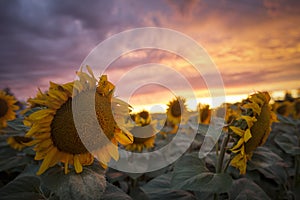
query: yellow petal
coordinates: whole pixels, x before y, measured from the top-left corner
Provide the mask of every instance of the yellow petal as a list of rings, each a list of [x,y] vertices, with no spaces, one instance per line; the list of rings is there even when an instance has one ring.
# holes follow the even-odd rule
[[[250,128],[254,125],[252,124],[258,120],[254,117],[251,117],[246,115],[242,115],[241,118],[245,120],[247,122],[248,128]]]
[[[123,145],[127,145],[133,143],[134,138],[132,134],[127,130],[124,127],[122,131],[121,129],[116,129],[115,133],[115,137],[118,142]]]
[[[37,175],[41,175],[43,173],[49,168],[49,164],[53,162],[53,158],[54,160],[57,153],[57,148],[53,147],[46,156],[43,161],[37,173]]]
[[[83,169],[82,170],[82,166],[79,160],[79,155],[74,155],[74,165],[76,173],[81,173]]]
[[[241,137],[243,136],[245,131],[237,127],[233,126],[229,126],[229,127],[233,132]]]
[[[68,159],[67,159],[64,164],[64,173],[67,174],[68,174],[69,171],[68,166]]]
[[[242,139],[239,139],[238,143],[230,150],[235,153],[236,153],[240,151],[240,147],[244,144],[244,139],[240,138]]]
[[[245,132],[244,137],[245,142],[247,142],[252,136],[250,129],[249,127]]]
[[[42,109],[44,110],[40,110],[33,113],[29,116],[29,119],[32,120],[37,121],[35,120],[40,120],[48,116],[48,115],[52,115],[56,112],[54,110],[48,109]]]
[[[252,111],[256,114],[260,115],[261,109],[257,103],[247,103],[249,104],[245,104],[241,107],[248,109],[252,109]]]

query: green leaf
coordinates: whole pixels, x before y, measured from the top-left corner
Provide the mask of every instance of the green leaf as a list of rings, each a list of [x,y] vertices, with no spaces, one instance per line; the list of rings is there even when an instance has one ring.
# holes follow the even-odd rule
[[[187,191],[181,190],[176,190],[172,188],[171,187],[171,183],[172,174],[164,174],[153,179],[141,188],[145,193],[148,197],[148,198],[152,200],[171,199],[175,199],[192,200],[197,198],[194,195]]]
[[[60,199],[69,200],[74,200],[78,199],[79,200],[84,199],[89,200],[100,199],[106,187],[106,182],[104,174],[100,174],[87,167],[84,167],[83,172],[77,175],[73,170],[67,174],[64,174],[62,169],[58,167],[49,169],[45,174],[41,176],[43,184],[51,190],[55,192],[56,195],[60,197]]]
[[[248,179],[244,178],[240,178],[242,179],[235,180],[230,191],[230,199],[235,200],[245,200],[243,199],[252,200],[270,200],[269,196],[256,184],[252,181]]]
[[[1,199],[43,199],[39,192],[40,180],[38,177],[34,176],[24,176],[14,179],[14,180],[3,187],[2,187],[0,191],[0,195]]]
[[[276,154],[272,152],[269,148],[263,147],[258,147],[253,153],[252,159],[248,161],[248,164],[247,169],[249,170],[253,170],[261,168],[267,168],[278,163],[282,164],[283,166],[283,159]]]
[[[33,200],[40,200],[45,199],[42,195],[37,193],[31,192],[21,192],[19,193],[14,193],[4,196],[1,197],[1,200],[30,200],[28,199]]]
[[[227,174],[216,174],[208,171],[208,170],[205,166],[205,162],[197,157],[198,154],[194,153],[196,154],[192,154],[184,156],[178,161],[176,162],[173,174],[172,180],[172,184],[173,188],[178,189],[207,192],[216,193],[220,193],[228,191],[230,189],[232,182],[232,178]]]
[[[107,183],[106,189],[104,193],[101,197],[100,199],[103,200],[131,200],[132,198],[122,191],[122,190],[115,186],[109,183]]]
[[[274,153],[272,151],[265,147],[258,147],[253,153],[253,155],[251,159],[248,163],[247,169],[251,171],[252,170],[257,170],[267,178],[271,179],[278,183],[279,184],[283,184],[287,182],[288,177],[287,173],[285,169],[287,166],[281,157]]]
[[[285,124],[292,125],[296,125],[297,124],[296,120],[292,119],[294,118],[284,116],[279,114],[277,114],[277,117],[279,121]]]
[[[197,175],[186,180],[179,184],[178,184],[173,188],[182,189],[196,191],[208,192],[215,193],[220,193],[229,191],[232,183],[232,178],[227,174],[217,174],[210,172],[204,172],[202,173]]]
[[[29,157],[21,156],[13,156],[15,157],[11,157],[1,161],[0,164],[0,171],[3,171],[16,168],[22,166],[24,166],[30,163],[31,159]]]
[[[286,153],[291,155],[294,156],[300,155],[300,148],[298,142],[298,137],[296,135],[284,134],[279,134],[274,140],[277,145]]]

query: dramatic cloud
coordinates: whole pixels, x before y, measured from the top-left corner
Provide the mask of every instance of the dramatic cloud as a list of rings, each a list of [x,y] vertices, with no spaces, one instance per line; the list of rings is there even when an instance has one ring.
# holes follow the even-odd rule
[[[120,1],[116,0],[108,1],[99,1],[89,0],[84,2],[67,0],[59,1],[15,0],[11,1],[0,1],[0,23],[1,27],[0,36],[0,84],[1,88],[10,87],[17,97],[23,99],[34,96],[37,88],[46,89],[50,80],[55,82],[62,83],[72,81],[83,60],[95,46],[112,35],[133,28],[152,26],[169,28],[183,33],[192,38],[205,48],[217,66],[222,76],[227,94],[240,94],[249,93],[255,90],[279,90],[299,88],[300,82],[300,56],[300,2],[296,0],[255,0],[251,1],[213,0],[173,0],[158,1],[136,0]],[[207,89],[205,79],[215,79],[214,74],[200,74],[187,62],[177,55],[157,50],[144,50],[130,53],[121,57],[110,65],[107,71],[111,81],[116,82],[129,71],[140,65],[150,63],[158,63],[172,67],[186,78],[197,94],[204,94]],[[158,103],[166,100],[170,92],[156,86],[150,86],[137,90],[135,102],[151,104],[155,100],[144,99],[155,99]],[[156,79],[163,79],[180,90],[185,90],[166,71],[156,75]],[[127,85],[138,83],[140,79],[148,79],[151,73],[146,72],[138,74]]]

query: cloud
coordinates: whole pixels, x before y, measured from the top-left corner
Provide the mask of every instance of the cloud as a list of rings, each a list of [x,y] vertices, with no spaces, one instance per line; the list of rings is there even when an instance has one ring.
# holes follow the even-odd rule
[[[146,26],[155,26],[171,28],[186,34],[195,40],[205,48],[216,64],[223,77],[226,89],[235,92],[248,93],[249,88],[263,85],[268,89],[280,88],[279,81],[283,87],[295,87],[300,75],[299,67],[300,39],[300,28],[295,24],[300,24],[300,6],[297,0],[275,1],[260,0],[236,2],[227,0],[219,1],[214,0],[190,1],[179,0],[173,1],[126,1],[87,1],[83,2],[67,0],[62,2],[57,0],[49,1],[17,1],[0,1],[0,23],[2,28],[0,34],[0,83],[1,87],[11,87],[13,92],[19,97],[24,99],[35,94],[37,86],[46,89],[50,80],[62,83],[72,80],[82,61],[95,46],[105,39],[114,34],[128,29]],[[129,70],[138,65],[155,62],[170,66],[186,77],[196,90],[206,90],[205,82],[197,72],[178,56],[169,53],[151,50],[146,50],[127,55],[112,63],[108,71],[110,79],[114,82]],[[168,80],[170,84],[176,85],[176,80],[168,77],[167,73],[156,75]],[[144,91],[139,91],[139,95],[153,94],[156,90],[149,88]],[[128,84],[133,84],[140,78],[144,78],[141,74]],[[205,78],[215,79],[213,74],[206,74]],[[296,84],[291,84],[292,80]]]

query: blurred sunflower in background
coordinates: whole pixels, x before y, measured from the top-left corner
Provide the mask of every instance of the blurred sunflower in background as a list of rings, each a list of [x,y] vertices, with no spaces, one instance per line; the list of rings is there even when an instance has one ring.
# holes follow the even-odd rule
[[[33,139],[22,136],[11,136],[7,138],[7,145],[8,143],[11,148],[12,148],[20,151],[26,147],[27,146],[23,144],[29,142]]]
[[[229,124],[238,118],[241,114],[240,105],[241,107],[240,102],[238,102],[233,104],[231,103],[223,103],[220,107],[216,108],[215,112],[217,117],[224,117],[224,120],[226,124]],[[225,129],[227,129],[226,125],[224,128]]]
[[[16,112],[19,108],[19,106],[15,105],[17,102],[17,101],[14,96],[7,94],[5,91],[1,90],[0,91],[0,129],[3,128],[5,128],[7,125],[7,121],[14,120],[16,117]]]
[[[181,97],[177,97],[177,98],[169,102],[167,110],[167,121],[173,124],[177,125],[181,123],[183,115],[187,112],[187,107],[185,103],[187,103],[186,102],[185,98]]]
[[[273,104],[273,106],[272,110],[274,110],[274,112],[283,116],[287,116],[285,117],[292,115],[293,109],[293,103],[289,101],[285,101],[281,102],[278,101]]]
[[[246,172],[247,161],[252,158],[252,152],[259,146],[263,145],[266,141],[270,133],[271,129],[271,124],[275,121],[277,121],[276,115],[271,111],[271,107],[269,104],[270,99],[270,95],[266,92],[259,92],[252,95],[247,99],[243,101],[241,105],[242,113],[239,119],[235,120],[229,127],[230,131],[237,140],[237,141],[231,149],[231,151],[235,154],[230,164],[235,167],[238,168],[241,174],[245,174]]]
[[[298,99],[296,99],[293,104],[294,110],[293,117],[296,119],[300,119],[300,98]]]
[[[154,147],[155,139],[156,135],[155,134],[156,132],[154,126],[156,122],[152,124],[151,122],[152,122],[151,116],[149,112],[145,110],[142,111],[136,114],[131,115],[134,116],[135,122],[137,126],[133,127],[130,132],[134,135],[134,139],[133,143],[125,146],[125,149],[131,151],[136,151],[140,152],[146,149],[148,150]],[[142,137],[135,137],[137,136],[144,136]],[[151,137],[146,137],[149,136]]]
[[[134,115],[134,119],[135,123],[139,126],[145,126],[150,124],[151,122],[151,116],[149,112],[145,110],[142,111]]]
[[[198,112],[198,123],[207,124],[211,123],[210,122],[211,114],[211,110],[209,105],[203,104],[198,104],[197,108]]]
[[[65,84],[56,84],[50,81],[50,87],[46,93],[39,93],[36,98],[30,99],[30,103],[43,106],[40,110],[33,113],[24,119],[24,125],[30,126],[30,130],[26,133],[25,137],[33,137],[32,141],[25,144],[29,146],[35,145],[34,149],[36,152],[35,159],[43,161],[37,173],[39,175],[43,173],[49,168],[60,162],[64,163],[64,169],[67,174],[69,170],[69,164],[74,166],[76,173],[82,172],[82,166],[91,165],[94,160],[94,154],[104,167],[105,167],[112,157],[116,161],[119,157],[117,143],[126,144],[132,143],[133,137],[129,132],[121,130],[116,123],[113,116],[111,108],[111,104],[114,87],[114,85],[108,81],[105,75],[101,76],[98,84],[91,69],[87,65],[88,74],[81,71],[77,72],[79,79]],[[88,139],[92,152],[89,152],[81,141],[74,123],[72,108],[72,101],[80,103],[79,99],[84,100],[95,98],[95,108],[97,120],[101,127],[105,135],[110,142],[103,144],[103,138],[100,133],[90,133],[89,131],[91,126],[89,118],[91,113],[85,113],[82,107],[82,122],[80,130],[83,130],[83,136]]]

